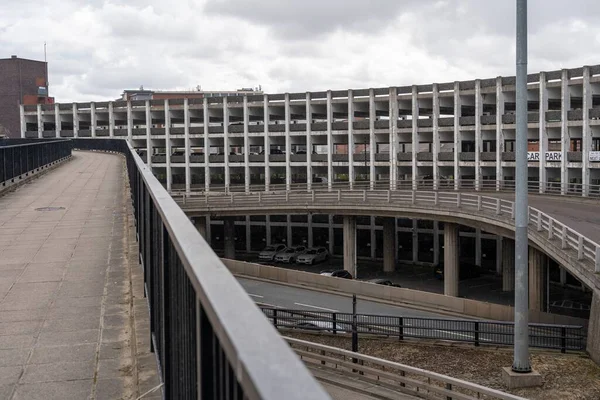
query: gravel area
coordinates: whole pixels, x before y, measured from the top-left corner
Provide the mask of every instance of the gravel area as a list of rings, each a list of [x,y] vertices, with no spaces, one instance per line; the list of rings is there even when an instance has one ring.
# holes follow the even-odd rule
[[[512,365],[512,349],[507,348],[485,347],[476,348],[471,346],[442,343],[432,343],[408,341],[401,342],[384,339],[370,339],[360,338],[359,347],[361,353],[432,371],[515,394],[530,399],[558,400],[573,399],[600,399],[600,367],[584,354],[561,354],[556,352],[531,350],[531,361],[533,369],[541,373],[543,378],[543,387],[508,391],[501,379],[501,368]],[[351,345],[350,338],[346,337],[284,331],[283,335],[350,350]]]

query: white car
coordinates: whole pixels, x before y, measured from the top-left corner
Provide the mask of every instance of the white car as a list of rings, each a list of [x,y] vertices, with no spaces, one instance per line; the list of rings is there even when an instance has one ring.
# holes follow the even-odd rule
[[[297,257],[296,262],[300,264],[304,264],[313,265],[319,262],[326,261],[329,255],[327,249],[323,247],[313,248],[309,249],[303,254]]]
[[[298,329],[311,330],[332,332],[334,331],[338,333],[346,333],[346,328],[339,324],[335,324],[331,321],[311,320],[307,320],[305,321],[300,321],[293,324],[292,327]]]
[[[284,244],[274,244],[276,245],[272,245],[268,246],[259,253],[259,260],[264,261],[273,261],[275,257],[279,252],[283,251],[286,247]]]
[[[276,255],[274,259],[275,262],[289,263],[291,264],[296,261],[297,257],[303,254],[307,251],[306,247],[302,246],[295,247],[289,247],[278,253]]]

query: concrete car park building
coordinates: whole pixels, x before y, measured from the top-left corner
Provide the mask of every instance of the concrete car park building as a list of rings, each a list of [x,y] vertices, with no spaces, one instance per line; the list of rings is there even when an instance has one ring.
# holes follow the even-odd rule
[[[128,139],[170,192],[269,190],[276,187],[292,188],[296,185],[359,188],[414,188],[490,190],[512,187],[515,176],[515,77],[497,78],[395,87],[278,94],[236,93],[222,97],[135,100],[28,106],[21,106],[21,136],[26,137],[112,137]],[[600,187],[600,65],[530,74],[528,78],[529,190],[540,193],[596,195]],[[287,216],[244,217],[235,223],[240,249],[255,250],[271,242],[283,240],[299,244],[328,246],[332,254],[340,254],[341,249],[334,233],[343,223],[332,216]],[[441,227],[439,223],[397,219],[396,238],[400,259],[437,263],[439,256]],[[359,249],[359,256],[376,258],[381,255],[383,225],[374,217],[360,217],[357,232],[365,246]],[[501,240],[478,229],[466,229],[460,234],[475,244],[475,262],[480,266],[483,258],[500,258]],[[208,229],[221,233],[223,221],[213,220]],[[223,235],[212,233],[213,241],[221,241]]]

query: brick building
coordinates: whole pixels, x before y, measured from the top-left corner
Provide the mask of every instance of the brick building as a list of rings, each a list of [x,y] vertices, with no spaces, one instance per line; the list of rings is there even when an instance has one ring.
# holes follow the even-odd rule
[[[0,59],[0,133],[8,137],[20,137],[20,119],[19,104],[27,105],[46,104],[53,103],[54,99],[48,96],[48,71],[46,62],[19,58],[15,55],[10,58]]]

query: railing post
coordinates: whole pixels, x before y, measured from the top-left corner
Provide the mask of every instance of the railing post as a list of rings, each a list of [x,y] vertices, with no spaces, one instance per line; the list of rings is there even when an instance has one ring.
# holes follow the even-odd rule
[[[261,193],[263,192],[259,191],[258,192],[258,202],[260,205],[262,201],[262,197]]]
[[[341,191],[339,188],[337,192],[338,197],[337,195],[338,198],[338,202],[341,202]]]
[[[290,202],[289,201],[289,193],[291,192],[287,191],[285,192],[286,196],[286,203]]]
[[[496,215],[501,215],[501,201],[498,197],[498,199],[496,199]]]
[[[367,198],[367,191],[365,190],[363,190],[363,202],[366,202]]]
[[[540,232],[543,230],[542,221],[542,215],[541,211],[538,210],[537,215],[537,231]]]
[[[600,273],[600,247],[597,246],[595,249],[595,271],[596,273]]]
[[[553,238],[553,220],[554,219],[550,218],[549,219],[548,225],[549,223],[548,232],[548,240],[552,240]]]
[[[412,205],[415,205],[416,201],[416,191],[413,190],[411,193],[411,201]]]
[[[479,321],[475,321],[474,324],[474,344],[477,348],[480,345],[479,340]]]
[[[561,327],[561,353],[566,353],[566,327],[562,326],[564,327]]]
[[[580,235],[578,238],[578,260],[582,260],[584,257],[584,240],[583,236]]]
[[[435,206],[438,206],[439,204],[439,193],[440,192],[436,191],[434,193],[434,202]]]
[[[513,202],[511,206],[511,219],[515,220],[515,203]]]
[[[480,211],[482,210],[482,199],[480,195],[478,195],[477,198],[477,210]]]
[[[278,326],[278,322],[277,309],[275,308],[273,308],[273,324],[276,329]]]
[[[567,249],[567,230],[566,226],[563,225],[562,234],[562,241],[561,248],[564,249],[562,250]]]
[[[230,195],[230,201],[232,205],[234,202],[234,192],[231,192]]]
[[[337,333],[336,322],[337,318],[336,316],[336,312],[333,312],[332,315],[332,331],[334,335]]]
[[[388,189],[387,194],[387,202],[390,203],[391,203],[391,190]]]
[[[312,189],[311,194],[312,199],[312,203],[316,202],[315,201],[315,191],[316,190]]]
[[[399,335],[399,339],[400,341],[404,340],[404,334],[403,317],[399,317],[398,319]]]
[[[450,383],[446,383],[445,387],[447,390],[452,391],[452,384]],[[446,400],[451,400],[453,399],[452,396],[448,396],[447,395]]]
[[[456,204],[457,208],[460,208],[461,206],[461,193],[459,192],[457,192],[457,197]]]

